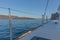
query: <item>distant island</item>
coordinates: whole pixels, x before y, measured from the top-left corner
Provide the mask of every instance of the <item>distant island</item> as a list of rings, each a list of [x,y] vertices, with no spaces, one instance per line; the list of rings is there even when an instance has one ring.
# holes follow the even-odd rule
[[[21,19],[25,20],[23,19],[31,20],[35,20],[35,18],[25,17],[13,16],[10,17],[13,19]],[[0,15],[0,19],[9,19],[9,16],[5,15]]]

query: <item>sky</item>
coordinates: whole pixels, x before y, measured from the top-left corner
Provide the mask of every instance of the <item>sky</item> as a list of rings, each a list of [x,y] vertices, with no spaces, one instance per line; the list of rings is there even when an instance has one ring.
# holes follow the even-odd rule
[[[21,11],[19,12],[11,10],[11,14],[14,15],[19,16],[30,17],[41,18],[44,13],[47,1],[48,0],[0,0],[0,7],[1,7],[9,8]],[[60,4],[60,0],[49,0],[49,1],[46,13],[47,16],[50,17],[52,13],[56,12],[58,8],[58,7]],[[8,15],[8,11],[9,10],[0,8],[0,16],[1,14],[4,15]]]

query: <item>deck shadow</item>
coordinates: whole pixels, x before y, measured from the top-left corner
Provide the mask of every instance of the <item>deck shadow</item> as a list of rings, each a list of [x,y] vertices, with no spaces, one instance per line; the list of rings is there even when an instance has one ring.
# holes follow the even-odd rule
[[[50,40],[50,39],[39,37],[34,36],[31,40]]]

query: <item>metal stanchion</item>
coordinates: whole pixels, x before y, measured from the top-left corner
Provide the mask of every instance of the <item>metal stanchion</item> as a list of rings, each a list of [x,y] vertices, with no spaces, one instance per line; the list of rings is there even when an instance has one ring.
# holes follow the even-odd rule
[[[42,15],[42,24],[44,24],[44,15]]]
[[[11,16],[11,12],[10,8],[8,8],[9,12],[9,21],[10,33],[10,40],[12,40],[12,27]]]

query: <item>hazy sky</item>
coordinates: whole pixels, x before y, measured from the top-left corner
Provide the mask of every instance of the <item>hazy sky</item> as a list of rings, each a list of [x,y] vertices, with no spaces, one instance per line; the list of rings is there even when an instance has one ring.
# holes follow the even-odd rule
[[[27,12],[27,13],[18,12],[12,11],[12,15],[24,16],[33,17],[41,17],[41,16],[44,12],[44,11],[46,4],[47,0],[0,0],[0,7],[2,7],[10,8],[22,11]],[[60,4],[60,0],[49,0],[48,8],[47,9],[47,13],[46,13],[49,17],[51,14],[52,13],[56,12],[59,4]],[[8,10],[4,9],[2,9],[0,8],[0,14],[8,14]]]

